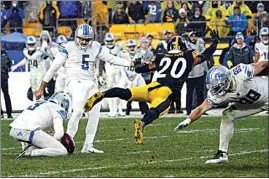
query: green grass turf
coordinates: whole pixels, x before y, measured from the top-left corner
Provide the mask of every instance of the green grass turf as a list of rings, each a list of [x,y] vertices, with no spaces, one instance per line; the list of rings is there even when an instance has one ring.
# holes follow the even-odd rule
[[[199,120],[181,132],[174,133],[173,129],[181,119],[169,118],[156,120],[153,124],[146,127],[144,144],[140,145],[135,144],[133,137],[133,119],[106,119],[100,120],[99,129],[96,139],[95,147],[104,150],[105,154],[81,154],[80,151],[84,140],[86,120],[81,120],[79,131],[75,138],[76,144],[75,154],[62,157],[47,157],[25,158],[15,159],[20,152],[20,143],[14,140],[8,136],[8,126],[11,121],[2,121],[2,144],[1,148],[2,156],[2,176],[7,177],[11,176],[18,177],[118,177],[268,177],[268,121],[267,117],[249,117],[247,118],[235,121],[235,133],[230,145],[230,150],[229,163],[208,165],[204,164],[207,159],[212,157],[218,148],[219,128],[220,118],[204,118]]]

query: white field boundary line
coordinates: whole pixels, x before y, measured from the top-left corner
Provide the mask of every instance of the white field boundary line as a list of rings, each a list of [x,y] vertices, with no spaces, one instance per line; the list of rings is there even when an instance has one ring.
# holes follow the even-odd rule
[[[17,176],[6,176],[8,177],[39,177],[49,175],[65,173],[69,173],[86,171],[91,170],[99,170],[115,168],[115,167],[119,169],[120,168],[125,168],[134,167],[139,165],[148,164],[152,164],[165,163],[169,162],[170,163],[182,161],[193,160],[204,159],[212,157],[213,156],[203,156],[199,157],[196,157],[182,158],[170,160],[166,160],[154,161],[137,164],[138,163],[133,163],[125,165],[115,165],[111,166],[111,165],[99,167],[94,167],[82,168],[67,170],[56,171],[52,171],[42,172],[37,175],[25,174],[27,175]],[[262,150],[244,151],[236,153],[229,154],[229,156],[238,156],[250,154],[255,153],[262,153],[269,152],[269,150],[268,149],[264,149]],[[4,177],[6,177],[5,176],[1,176]]]
[[[219,129],[199,129],[195,130],[178,131],[175,133],[190,134],[199,132],[214,133],[215,133],[219,131]],[[266,129],[254,128],[238,128],[240,129],[235,129],[235,133],[255,132],[256,131],[266,131]],[[116,142],[119,141],[129,141],[133,139],[131,138],[119,138],[117,139],[99,140],[93,141],[96,143]],[[170,136],[163,135],[162,136],[158,136],[144,137],[146,139],[154,139],[159,138],[157,139],[163,138],[167,138]],[[22,147],[11,147],[9,148],[1,148],[1,151],[14,150]],[[83,141],[79,141],[74,143],[76,143],[77,144],[85,142]],[[174,134],[173,136],[175,136]]]

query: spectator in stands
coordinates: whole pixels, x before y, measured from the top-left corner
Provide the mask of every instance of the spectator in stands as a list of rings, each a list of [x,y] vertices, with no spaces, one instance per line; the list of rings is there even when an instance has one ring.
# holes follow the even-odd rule
[[[56,28],[56,24],[57,18],[58,20],[60,16],[59,7],[58,9],[57,5],[53,4],[52,1],[48,1],[41,7],[39,17],[40,21],[43,25],[43,29],[46,30],[48,30],[51,34],[51,36],[54,32],[54,30],[58,30]]]
[[[197,104],[194,106],[199,106],[204,101],[205,97],[203,92],[205,87],[205,73],[207,65],[205,61],[202,63],[194,66],[192,70],[189,74],[187,81],[186,79],[187,87],[186,107],[187,115],[189,115],[190,114],[195,103]],[[189,33],[187,43],[188,49],[192,49],[197,51],[200,53],[204,52],[206,48],[205,47],[205,43],[203,39],[202,38],[198,38],[196,33],[192,31],[192,32]],[[195,97],[197,103],[195,102],[193,97]],[[195,94],[194,92],[195,89]]]
[[[144,12],[143,5],[142,3],[136,0],[131,0],[131,2],[128,8],[128,15],[130,16],[131,20],[130,22],[134,24],[135,23],[141,24],[145,22],[145,16]]]
[[[155,54],[160,53],[164,54],[165,53],[167,52],[167,48],[168,42],[172,37],[171,31],[169,30],[165,30],[163,33],[163,40],[157,45]]]
[[[213,16],[211,20],[207,22],[207,26],[209,30],[217,30],[219,34],[220,37],[227,37],[227,34],[228,36],[230,30],[228,26],[224,21],[227,20],[227,17],[223,16],[222,11],[218,10],[217,12],[216,10],[216,15],[214,17]]]
[[[184,33],[188,31],[187,26],[188,28],[189,20],[187,18],[187,14],[185,10],[186,9],[181,8],[179,11],[179,17],[176,23],[175,30],[177,34],[178,35],[182,36]]]
[[[39,11],[42,6],[43,2],[41,1],[27,1],[25,4],[24,13],[25,11],[25,19],[28,20],[26,21],[31,23],[38,22],[39,22]]]
[[[253,57],[251,54],[251,49],[244,41],[244,37],[243,33],[239,32],[238,32],[235,37],[236,42],[235,43],[230,49],[228,53],[228,58],[227,65],[230,69],[231,68],[241,63],[248,64],[253,63]]]
[[[221,3],[223,7],[227,10],[228,10],[228,8],[233,4],[229,1],[222,1]]]
[[[9,23],[10,32],[18,32],[22,33],[22,28],[24,15],[24,11],[18,8],[18,5],[15,0],[14,2],[6,1],[8,2],[3,2],[4,6],[4,8],[1,8],[1,19],[2,19],[1,23],[1,27],[4,27]]]
[[[108,14],[109,18],[109,25],[113,24],[112,23],[113,17],[113,8],[114,8],[116,4],[115,0],[109,0],[111,1],[107,1],[107,5],[109,16]]]
[[[174,4],[174,2],[170,0],[170,1],[167,2],[167,7],[163,12],[162,17],[162,21],[165,22],[176,22],[178,17],[178,12],[175,7]]]
[[[116,0],[116,5],[119,4],[121,4],[124,12],[126,12],[128,7],[128,3],[130,3],[128,1]]]
[[[222,16],[227,16],[227,12],[225,8],[220,5],[220,1],[213,1],[210,3],[210,7],[206,12],[204,16],[205,16],[206,20],[210,20],[214,18],[215,16],[216,18],[216,11],[220,10],[222,12]]]
[[[170,2],[169,1],[173,2],[174,8],[178,11],[180,8],[180,3],[178,1],[166,0],[162,2],[161,3],[162,12],[166,11],[164,10],[167,9],[168,5]]]
[[[7,114],[7,118],[13,118],[12,115],[12,106],[9,94],[8,86],[8,79],[9,77],[8,72],[10,72],[10,69],[12,65],[12,62],[9,56],[2,45],[2,43],[0,47],[1,53],[1,88],[4,96],[6,109]],[[1,118],[4,118],[4,114],[1,106]]]
[[[253,15],[251,11],[247,5],[242,1],[240,0],[236,0],[238,1],[234,1],[232,5],[228,8],[227,13],[228,16],[230,16],[234,13],[234,9],[235,7],[239,7],[240,10],[242,14],[244,14],[248,19],[252,17]]]
[[[245,15],[241,13],[241,11],[239,7],[240,6],[234,6],[234,12],[231,16],[230,15],[228,20],[225,20],[225,21],[231,28],[230,35],[234,36],[236,34],[239,32],[243,32],[241,33],[246,34],[246,32],[248,25],[247,19]]]
[[[162,10],[161,7],[161,2],[155,1],[145,1],[144,4],[144,11],[146,15],[146,23],[157,23],[161,21]]]
[[[195,31],[199,37],[204,37],[206,28],[206,26],[205,18],[202,14],[201,16],[201,11],[200,7],[196,7],[195,10],[195,14],[191,17],[190,22],[190,24],[188,26],[188,30],[191,31]]]
[[[106,28],[109,28],[109,23],[108,25],[109,19],[108,15],[109,17],[108,9],[106,5],[106,2],[104,1],[93,1],[92,4],[92,26],[95,27],[96,27],[98,23],[99,25],[99,29],[101,26],[101,29],[103,24]]]
[[[268,14],[264,9],[264,5],[263,3],[259,3],[257,6],[257,13],[254,17],[253,24],[257,26],[258,26],[258,32],[260,31],[262,24],[262,17],[263,19],[266,15],[268,18]]]
[[[77,20],[72,20],[71,19],[78,18],[80,17],[82,9],[81,3],[78,1],[59,1],[58,0],[57,5],[59,9],[60,14],[59,25],[63,26],[67,26],[71,27],[72,31],[74,32],[77,26]],[[61,21],[61,19],[69,19],[71,20],[66,21]]]
[[[153,36],[150,34],[148,34],[144,37],[146,37],[148,43],[147,43],[149,50],[153,52],[154,56],[155,54],[155,50],[152,46],[152,44]]]
[[[257,10],[257,6],[260,2],[261,3],[263,4],[265,9],[264,10],[268,12],[269,12],[269,1],[262,1],[257,0],[253,1],[244,1],[245,5],[247,5],[253,14],[256,14],[258,12]]]
[[[191,18],[191,5],[187,2],[182,2],[181,5],[181,9],[182,7],[185,11],[187,16],[187,18]]]
[[[129,19],[127,14],[124,10],[123,12],[123,5],[121,4],[117,4],[115,7],[115,12],[113,18],[113,24],[129,24]]]

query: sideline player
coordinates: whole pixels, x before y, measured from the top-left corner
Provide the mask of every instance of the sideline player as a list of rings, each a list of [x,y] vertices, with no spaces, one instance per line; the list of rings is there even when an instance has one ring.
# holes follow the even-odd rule
[[[30,157],[39,156],[54,156],[67,155],[67,149],[57,140],[60,140],[64,134],[63,120],[66,120],[68,108],[69,108],[69,99],[62,93],[56,93],[46,101],[37,101],[34,105],[30,106],[19,115],[10,125],[11,129],[10,130],[9,135],[15,139],[29,145],[19,156],[32,156]],[[43,131],[43,130],[51,127],[53,127],[54,131],[54,135],[52,136]]]
[[[267,27],[263,27],[260,31],[260,40],[261,40],[260,42],[255,44],[255,62],[261,61],[264,60],[269,60],[269,29]]]
[[[169,53],[158,53],[156,57],[155,62],[141,66],[136,67],[136,72],[141,73],[147,72],[155,70],[159,73],[157,81],[149,84],[145,86],[126,89],[120,88],[113,88],[103,92],[98,92],[88,99],[84,106],[84,110],[87,111],[91,110],[94,106],[104,98],[108,98],[115,97],[129,101],[133,101],[148,102],[151,104],[150,110],[145,113],[142,120],[135,120],[134,123],[136,143],[139,144],[143,143],[144,127],[151,123],[160,116],[168,112],[171,101],[176,97],[172,94],[176,94],[175,90],[179,89],[183,84],[188,76],[189,73],[192,69],[193,65],[197,64],[206,60],[215,52],[218,43],[219,37],[217,31],[211,31],[212,41],[212,45],[208,48],[201,54],[194,50],[187,50],[186,43],[182,37],[178,36],[173,37],[169,42],[167,48]]]
[[[30,65],[30,80],[32,92],[35,93],[39,88],[41,84],[46,71],[44,64],[44,60],[47,59],[48,55],[47,53],[46,53],[38,47],[37,46],[37,41],[35,37],[31,36],[28,36],[26,42],[26,47],[23,51],[24,57],[24,59],[22,60],[17,64],[11,67],[11,71],[13,71],[17,69],[19,67],[24,65],[28,62]]]
[[[206,163],[219,163],[228,161],[228,146],[231,139],[233,135],[234,129],[233,121],[236,119],[245,117],[256,114],[265,110],[268,110],[268,80],[261,77],[254,77],[257,75],[268,66],[268,61],[262,61],[262,62],[250,64],[248,65],[244,64],[240,64],[229,70],[223,66],[216,66],[210,69],[207,74],[206,79],[206,85],[209,90],[208,93],[208,98],[190,114],[188,118],[181,122],[175,129],[175,131],[182,129],[186,127],[191,123],[200,118],[202,114],[211,109],[220,105],[229,103],[229,106],[223,110],[222,114],[222,118],[220,128],[220,134],[219,149],[213,159],[206,161]]]
[[[81,24],[83,25],[78,26],[75,33],[75,41],[64,44],[60,51],[56,56],[50,68],[47,72],[39,89],[36,94],[36,98],[38,99],[43,95],[43,91],[50,80],[60,67],[64,65],[66,71],[66,75],[67,93],[71,96],[72,104],[72,109],[73,111],[68,123],[67,130],[67,134],[73,138],[78,130],[78,125],[83,113],[83,106],[87,99],[89,95],[91,95],[98,91],[95,81],[94,76],[96,68],[96,64],[99,64],[99,60],[123,66],[130,66],[134,63],[119,57],[117,57],[111,54],[106,50],[101,47],[100,43],[94,40],[94,33],[92,27],[86,24]],[[86,137],[85,142],[81,153],[103,153],[103,150],[98,150],[93,147],[93,143],[94,139],[97,129],[99,121],[100,113],[100,105],[96,105],[94,109],[88,113],[88,122],[86,128]]]

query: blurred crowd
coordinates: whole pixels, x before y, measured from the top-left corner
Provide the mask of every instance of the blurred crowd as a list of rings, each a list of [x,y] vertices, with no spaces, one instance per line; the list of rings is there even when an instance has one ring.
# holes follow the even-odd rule
[[[17,31],[21,32],[24,26],[33,27],[38,23],[42,29],[50,31],[53,36],[53,30],[57,30],[57,26],[69,26],[73,33],[77,26],[85,22],[93,26],[102,25],[107,29],[114,24],[132,24],[155,23],[165,23],[169,22],[175,24],[175,32],[179,35],[192,31],[196,31],[199,36],[206,36],[208,31],[214,29],[219,30],[220,36],[225,37],[228,35],[234,36],[237,32],[241,32],[245,35],[249,35],[254,34],[260,30],[263,26],[268,27],[269,23],[268,14],[269,2],[265,1],[243,1],[239,0],[233,1],[174,1],[170,0],[162,1],[135,1],[137,0],[121,1],[114,0],[108,1],[46,1],[1,1],[1,27],[9,27],[11,32]]]

